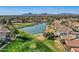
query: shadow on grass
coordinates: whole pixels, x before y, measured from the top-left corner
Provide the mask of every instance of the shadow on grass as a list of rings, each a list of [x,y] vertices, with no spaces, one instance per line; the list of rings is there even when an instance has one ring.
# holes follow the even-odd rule
[[[31,38],[20,36],[18,36],[17,39],[19,42],[29,42],[33,39]]]

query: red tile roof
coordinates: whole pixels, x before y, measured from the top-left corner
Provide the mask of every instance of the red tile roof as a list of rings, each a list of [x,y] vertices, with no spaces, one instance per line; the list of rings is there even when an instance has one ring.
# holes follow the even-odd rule
[[[67,35],[65,35],[61,37],[65,40],[71,40],[76,38],[76,36],[71,34]]]
[[[79,47],[79,39],[76,39],[72,40],[65,40],[65,41],[67,45],[67,46],[72,47]]]
[[[79,32],[70,32],[75,35],[75,34],[79,35]]]
[[[71,48],[71,50],[73,50],[75,52],[79,52],[79,48]]]
[[[4,37],[6,34],[10,32],[7,28],[0,27],[0,38]]]

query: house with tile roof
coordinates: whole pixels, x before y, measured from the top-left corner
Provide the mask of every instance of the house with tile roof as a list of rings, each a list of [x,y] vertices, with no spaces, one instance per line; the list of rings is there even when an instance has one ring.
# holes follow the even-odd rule
[[[69,52],[70,50],[71,52],[72,48],[76,48],[74,49],[75,51],[77,47],[78,49],[79,47],[79,39],[76,39],[72,40],[65,40],[66,48]]]
[[[71,52],[79,52],[79,48],[71,48]]]
[[[7,36],[10,32],[8,29],[2,26],[0,26],[0,39],[1,41],[5,41],[7,37]]]

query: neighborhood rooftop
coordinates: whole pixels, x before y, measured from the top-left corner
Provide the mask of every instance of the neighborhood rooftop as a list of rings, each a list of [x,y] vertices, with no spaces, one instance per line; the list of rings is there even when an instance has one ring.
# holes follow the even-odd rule
[[[75,30],[72,29],[76,29],[75,26],[79,26],[79,23],[71,20],[69,21],[69,20],[67,21],[68,23],[65,24],[65,23],[62,24],[62,20],[57,20],[53,22],[53,25],[56,31],[55,31],[55,35],[58,35],[59,36],[59,41],[61,39],[61,40],[63,39],[65,43],[66,46],[65,46],[66,49],[68,47],[68,50],[71,50],[71,48],[73,48],[73,50],[75,50],[75,51],[79,51],[79,32]],[[76,23],[77,23],[77,24]],[[75,24],[76,24],[76,25]]]
[[[65,40],[66,44],[71,47],[79,47],[79,39],[76,39],[72,40]]]

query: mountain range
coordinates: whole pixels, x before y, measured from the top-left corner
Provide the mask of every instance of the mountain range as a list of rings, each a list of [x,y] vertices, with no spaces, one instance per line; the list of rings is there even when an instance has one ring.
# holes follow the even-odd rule
[[[54,14],[50,14],[44,13],[39,14],[27,13],[23,13],[25,14],[21,14],[21,16],[79,16],[79,14],[67,13]]]
[[[54,14],[50,14],[44,13],[38,14],[28,13],[24,13],[20,15],[0,15],[1,16],[79,16],[79,14],[67,13]]]

